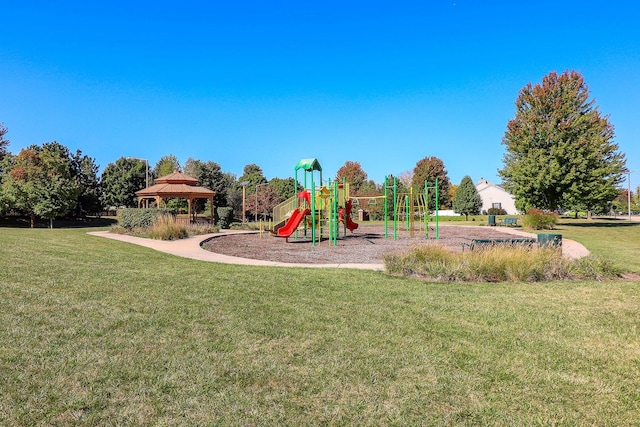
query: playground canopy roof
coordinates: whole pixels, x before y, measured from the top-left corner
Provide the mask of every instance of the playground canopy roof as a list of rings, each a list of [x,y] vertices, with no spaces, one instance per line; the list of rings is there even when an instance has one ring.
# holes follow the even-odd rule
[[[322,168],[320,164],[317,159],[313,158],[309,159],[303,159],[299,161],[295,168],[295,172],[296,171],[300,169],[304,169],[306,171],[322,171]]]
[[[189,215],[191,218],[192,210],[192,203],[197,199],[206,199],[210,201],[211,207],[211,219],[213,222],[213,199],[216,193],[206,188],[197,186],[198,179],[182,173],[176,170],[172,173],[164,176],[157,179],[154,185],[136,192],[138,199],[139,208],[144,200],[149,199],[155,200],[158,206],[164,200],[179,198],[186,199],[188,203]]]

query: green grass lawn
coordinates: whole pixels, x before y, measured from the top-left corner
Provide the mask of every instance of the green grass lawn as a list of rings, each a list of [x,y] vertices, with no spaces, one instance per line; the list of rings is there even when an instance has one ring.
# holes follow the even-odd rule
[[[635,425],[640,413],[640,281],[462,284],[429,283],[367,271],[246,267],[186,260],[117,241],[86,235],[87,229],[0,229],[0,425],[531,425]],[[636,269],[640,252],[640,228],[562,224],[560,232],[605,255],[618,245],[618,237],[628,246],[620,260]]]
[[[561,234],[565,237],[579,241],[595,254],[608,258],[625,269],[640,274],[640,223],[626,220],[606,219],[597,218],[593,220],[580,219],[576,220],[561,220],[553,232]]]

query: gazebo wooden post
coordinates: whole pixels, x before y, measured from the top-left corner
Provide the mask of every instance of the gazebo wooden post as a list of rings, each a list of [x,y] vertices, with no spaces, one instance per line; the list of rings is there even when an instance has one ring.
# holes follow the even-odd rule
[[[211,225],[214,225],[214,199],[212,195],[209,199],[210,201],[210,214],[211,222],[210,220]]]

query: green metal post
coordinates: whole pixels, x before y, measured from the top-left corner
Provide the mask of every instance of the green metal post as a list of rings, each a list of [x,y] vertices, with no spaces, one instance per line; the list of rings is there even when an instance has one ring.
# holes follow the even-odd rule
[[[438,224],[439,216],[439,203],[438,182],[438,178],[436,178],[435,183],[435,196],[436,200],[435,207],[436,205],[435,218],[435,226],[436,240],[440,239],[439,238],[439,228]]]
[[[315,189],[313,171],[311,171],[311,224],[312,242],[312,246],[316,246],[316,237],[315,210],[316,206],[315,199]]]
[[[338,245],[338,236],[340,224],[338,216],[338,203],[339,191],[338,187],[340,186],[338,180],[333,181],[333,204],[332,202],[333,208],[333,245],[336,246]]]

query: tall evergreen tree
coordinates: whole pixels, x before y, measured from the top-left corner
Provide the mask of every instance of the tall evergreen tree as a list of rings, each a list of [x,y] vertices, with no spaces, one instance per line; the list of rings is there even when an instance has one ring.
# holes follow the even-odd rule
[[[78,149],[71,159],[71,163],[72,173],[79,187],[79,193],[74,211],[76,217],[81,217],[88,214],[94,214],[103,210],[101,199],[101,188],[98,175],[99,168],[94,159],[84,154]]]
[[[4,172],[10,168],[11,162],[11,155],[7,149],[9,142],[4,136],[8,133],[8,129],[4,127],[4,123],[0,122],[0,184],[2,184]],[[1,185],[0,186],[0,215],[9,207],[8,205],[9,199],[7,195],[5,195]]]
[[[439,208],[449,207],[451,202],[449,189],[450,183],[446,169],[442,160],[436,157],[426,157],[418,161],[413,171],[413,175],[412,186],[415,191],[423,191],[426,181],[430,187],[435,185],[435,180],[438,179]],[[435,191],[430,191],[428,204],[430,209],[435,209]]]
[[[175,155],[171,154],[161,157],[158,161],[153,169],[153,173],[156,179],[170,174],[177,170],[181,170],[179,161]]]
[[[515,196],[517,209],[525,211],[532,207],[551,210],[561,208],[592,210],[605,206],[618,195],[618,184],[622,183],[625,164],[624,156],[613,141],[615,131],[606,116],[602,116],[595,104],[595,100],[590,100],[588,88],[580,74],[574,71],[559,74],[553,72],[544,77],[541,84],[528,84],[520,92],[516,100],[516,115],[508,124],[502,143],[507,147],[503,160],[504,166],[499,172],[505,188]]]
[[[249,164],[244,167],[242,176],[238,178],[237,183],[237,188],[241,190],[241,186],[239,184],[243,182],[247,182],[246,187],[246,194],[255,194],[256,185],[266,183],[267,181],[262,169],[256,164]]]
[[[465,219],[468,220],[468,215],[478,215],[482,206],[482,200],[472,180],[469,176],[465,176],[458,187],[453,198],[453,208],[456,213],[463,214],[465,215]]]
[[[0,162],[4,157],[7,153],[8,153],[7,148],[9,144],[9,140],[5,139],[4,135],[5,136],[8,132],[8,128],[4,127],[4,123],[0,122]],[[1,169],[0,172],[1,174]]]

